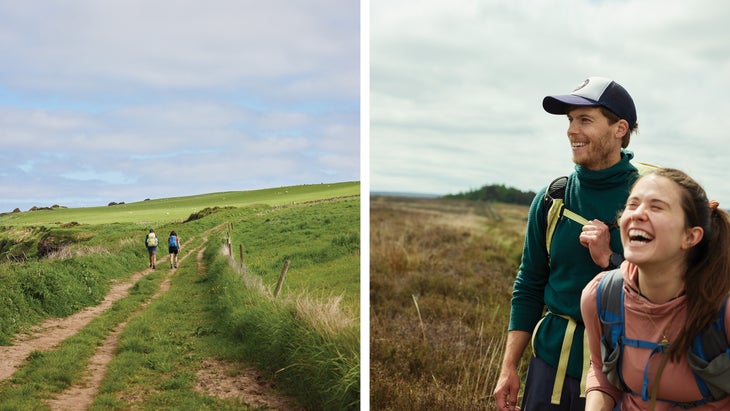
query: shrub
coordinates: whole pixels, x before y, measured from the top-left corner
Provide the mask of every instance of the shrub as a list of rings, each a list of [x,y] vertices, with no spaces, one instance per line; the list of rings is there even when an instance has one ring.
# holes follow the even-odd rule
[[[185,223],[194,221],[223,210],[233,209],[236,207],[219,207],[207,207],[197,212],[192,213],[184,222]]]

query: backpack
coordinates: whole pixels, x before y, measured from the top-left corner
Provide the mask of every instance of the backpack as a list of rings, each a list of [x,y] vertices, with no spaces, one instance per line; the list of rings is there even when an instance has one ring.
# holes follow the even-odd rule
[[[566,176],[561,176],[552,181],[547,187],[545,195],[543,199],[544,209],[549,211],[545,213],[546,241],[546,249],[549,257],[552,239],[557,224],[561,217],[565,217],[574,221],[581,225],[585,225],[589,220],[565,207],[564,203],[565,193],[568,177]],[[646,163],[637,162],[632,164],[638,170],[639,176],[659,167]],[[607,223],[610,228],[616,228],[618,225],[617,221]]]
[[[155,234],[156,233],[149,233],[147,237],[147,246],[150,247],[157,246],[158,244],[158,240]]]
[[[669,346],[667,342],[658,343],[627,338],[624,334],[624,281],[619,268],[607,272],[599,283],[596,296],[598,316],[602,325],[601,354],[603,361],[603,371],[611,383],[622,391],[637,395],[626,387],[621,376],[621,360],[623,349],[625,345],[652,350],[651,355],[665,352]],[[658,398],[656,399],[686,409],[722,399],[730,395],[730,348],[727,342],[724,318],[728,300],[727,296],[716,319],[707,330],[701,333],[696,337],[688,354],[688,361],[693,371],[699,390],[704,398],[700,400],[684,403]],[[641,396],[644,401],[650,401],[648,389],[648,360],[644,373]]]
[[[169,237],[168,246],[171,247],[178,247],[177,238],[175,235],[173,235]]]

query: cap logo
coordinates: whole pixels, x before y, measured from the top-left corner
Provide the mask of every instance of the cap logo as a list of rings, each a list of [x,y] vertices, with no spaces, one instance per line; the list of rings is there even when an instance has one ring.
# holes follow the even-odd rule
[[[586,79],[577,87],[572,91],[575,92],[585,87],[589,83],[589,79]]]

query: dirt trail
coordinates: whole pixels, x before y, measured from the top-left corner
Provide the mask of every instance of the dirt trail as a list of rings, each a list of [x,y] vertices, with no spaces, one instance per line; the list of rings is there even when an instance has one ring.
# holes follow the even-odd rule
[[[49,319],[37,326],[28,334],[20,334],[16,337],[11,346],[0,346],[0,356],[3,360],[0,364],[0,380],[6,379],[12,375],[32,351],[45,351],[49,350],[67,338],[75,334],[83,328],[92,320],[111,307],[114,302],[127,296],[131,287],[140,279],[152,272],[151,268],[132,275],[130,279],[122,283],[114,285],[104,299],[99,305],[87,308],[69,317]]]
[[[52,410],[85,410],[90,406],[99,390],[100,387],[106,373],[107,366],[112,360],[122,332],[126,326],[126,322],[118,325],[97,350],[95,354],[90,360],[86,370],[87,376],[81,384],[75,385],[58,395],[58,397],[47,401]]]
[[[68,317],[48,320],[35,327],[30,333],[18,335],[11,346],[0,346],[0,381],[9,378],[33,351],[49,351],[69,337],[73,336],[106,310],[116,301],[126,297],[134,284],[154,270],[148,269],[133,274],[127,281],[114,285],[101,303]],[[196,390],[207,395],[223,398],[238,398],[253,406],[282,411],[298,411],[303,410],[293,399],[273,393],[273,385],[254,368],[215,360],[205,360],[199,373]],[[56,398],[46,401],[52,410],[83,410],[90,406],[98,392],[127,322],[116,326],[90,360],[86,370],[84,380],[61,393]],[[140,312],[146,308],[149,303],[169,290],[172,277],[177,269],[170,269],[157,292],[140,307]],[[184,262],[188,256],[196,252],[196,264],[199,272],[204,272],[203,253],[208,238],[204,238],[201,245],[180,257],[180,263]],[[166,261],[159,261],[158,266],[164,266]]]
[[[121,335],[128,322],[128,320],[116,326],[112,332],[91,358],[86,370],[86,378],[79,384],[70,387],[53,399],[47,401],[52,410],[84,410],[90,406],[98,392],[105,375],[108,365],[112,360]],[[137,313],[143,311],[150,303],[170,289],[171,278],[177,269],[173,268],[169,270],[159,288],[152,297],[141,305]],[[193,251],[189,252],[179,258],[179,263],[183,263]],[[164,266],[165,262],[158,262],[158,266]],[[202,248],[207,242],[207,237],[203,243]]]

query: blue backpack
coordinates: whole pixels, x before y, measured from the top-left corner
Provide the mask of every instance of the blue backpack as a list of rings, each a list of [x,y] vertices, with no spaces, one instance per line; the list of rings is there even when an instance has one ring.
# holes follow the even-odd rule
[[[603,328],[603,335],[601,339],[601,349],[603,361],[603,371],[612,384],[625,392],[640,396],[645,401],[650,401],[648,377],[648,360],[645,368],[641,394],[631,391],[624,383],[621,371],[621,359],[624,345],[651,350],[650,356],[667,351],[669,344],[627,338],[624,333],[624,301],[623,278],[620,270],[616,269],[606,273],[599,283],[596,296],[599,318]],[[682,403],[666,399],[656,398],[660,401],[667,402],[685,409],[720,400],[730,395],[730,347],[728,347],[724,319],[728,298],[726,298],[716,320],[712,323],[708,330],[701,333],[696,337],[688,354],[688,361],[693,371],[696,382],[703,398],[696,401]]]
[[[177,241],[177,237],[174,235],[173,235],[169,237],[169,242],[168,246],[171,247],[178,247]]]

